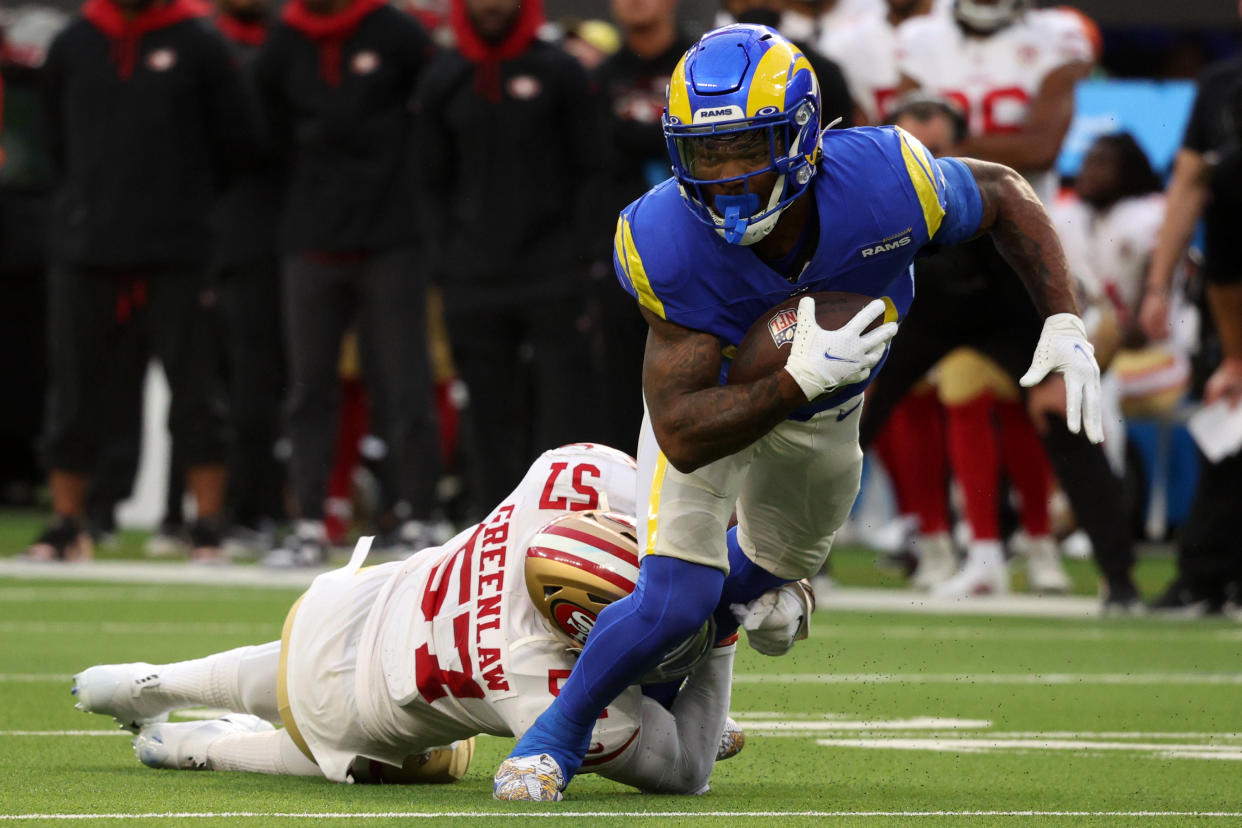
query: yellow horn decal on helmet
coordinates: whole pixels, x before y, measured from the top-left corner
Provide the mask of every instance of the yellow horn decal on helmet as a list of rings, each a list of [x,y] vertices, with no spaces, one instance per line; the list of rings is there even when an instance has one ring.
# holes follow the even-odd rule
[[[690,124],[693,118],[689,100],[685,72],[686,55],[683,55],[677,64],[670,78],[669,85],[667,107],[669,115],[683,124]]]
[[[776,107],[776,111],[785,111],[787,87],[792,76],[804,68],[813,73],[813,69],[804,55],[787,43],[775,42],[759,60],[752,77],[746,110],[748,116],[753,116],[766,107]]]

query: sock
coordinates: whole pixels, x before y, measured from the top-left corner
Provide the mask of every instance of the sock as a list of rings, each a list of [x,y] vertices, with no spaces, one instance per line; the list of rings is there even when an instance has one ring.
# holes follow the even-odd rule
[[[1021,499],[1020,518],[1025,532],[1032,538],[1047,536],[1050,531],[1048,502],[1050,493],[1050,465],[1039,437],[1023,405],[1015,400],[997,403],[997,412],[1000,424],[1000,439],[1006,475]]]
[[[296,776],[322,777],[319,767],[302,753],[285,730],[279,729],[274,731],[230,734],[217,739],[208,746],[207,753],[208,768],[215,771],[235,771]]]
[[[788,581],[767,571],[749,559],[742,550],[738,538],[738,526],[728,529],[726,538],[730,571],[724,582],[720,600],[715,612],[715,618],[717,626],[716,636],[718,640],[737,631],[738,623],[729,608],[731,604],[745,604],[757,598],[769,589],[779,586]]]
[[[165,665],[159,669],[159,687],[146,692],[158,692],[166,696],[170,704],[181,706],[202,705],[249,713],[275,723],[280,722],[276,693],[277,678],[279,667],[280,641],[238,648],[198,659]]]
[[[991,417],[992,399],[988,393],[963,404],[946,406],[948,425],[948,449],[954,473],[960,485],[965,502],[966,516],[975,540],[996,540],[1000,537],[997,493],[999,481],[999,462],[995,435]]]
[[[663,556],[649,555],[643,559],[635,592],[605,608],[599,615],[574,668],[558,696],[517,743],[510,757],[549,754],[562,769],[566,784],[579,767],[589,745],[592,726],[607,706],[626,688],[657,664],[666,651],[694,632],[719,603],[724,576],[718,569]]]
[[[948,531],[950,525],[946,482],[948,462],[943,411],[935,389],[909,394],[896,409],[889,421],[892,433],[890,440],[894,457],[892,465],[886,465],[896,487],[900,485],[905,500],[901,510],[918,516],[920,533],[929,534]]]

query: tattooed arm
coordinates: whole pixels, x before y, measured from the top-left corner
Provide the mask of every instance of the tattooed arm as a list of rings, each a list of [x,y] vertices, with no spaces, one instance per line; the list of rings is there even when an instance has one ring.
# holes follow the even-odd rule
[[[670,464],[686,474],[708,463],[734,453],[756,441],[808,400],[791,375],[779,370],[753,383],[723,386],[717,384],[722,360],[720,344],[714,335],[689,329],[664,320],[642,307],[642,313],[649,326],[643,369],[643,390],[655,436]]]
[[[1046,210],[1027,181],[1012,169],[998,164],[963,158],[975,178],[982,200],[981,232],[989,232],[1000,253],[1021,278],[1041,315],[1045,317],[1060,313],[1078,314],[1078,310],[1065,256],[1058,237]]]

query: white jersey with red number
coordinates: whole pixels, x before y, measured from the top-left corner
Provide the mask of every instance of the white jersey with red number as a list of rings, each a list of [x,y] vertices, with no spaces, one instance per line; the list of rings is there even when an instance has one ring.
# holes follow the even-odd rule
[[[634,515],[635,460],[611,448],[579,443],[547,452],[536,460],[521,483],[484,521],[440,547],[419,552],[403,564],[380,593],[359,643],[358,664],[368,666],[358,694],[360,715],[366,726],[386,744],[431,747],[480,733],[519,737],[550,704],[574,665],[574,654],[551,629],[529,599],[524,578],[524,551],[531,537],[552,518],[567,511],[606,509]],[[595,729],[583,772],[595,771],[624,754],[637,737],[641,720],[642,693],[632,686],[608,707]]]
[[[994,134],[1019,131],[1025,123],[1030,103],[1050,73],[1067,64],[1094,61],[1094,47],[1081,14],[1070,10],[1046,9],[1027,12],[1011,25],[987,36],[968,36],[951,16],[929,15],[909,19],[897,29],[899,70],[922,88],[956,102],[967,116],[971,134]],[[1047,205],[1055,192],[1055,180],[1048,171],[1023,170]]]
[[[891,110],[896,99],[900,78],[897,59],[897,30],[882,13],[859,18],[843,26],[826,31],[820,43],[821,51],[838,63],[845,77],[853,102],[862,110],[869,124],[882,124]]]
[[[1164,196],[1157,194],[1124,199],[1104,210],[1098,210],[1079,200],[1059,202],[1050,211],[1070,264],[1072,273],[1083,285],[1089,295],[1107,296],[1123,319],[1128,319],[1136,312],[1146,277],[1147,265],[1164,218]]]

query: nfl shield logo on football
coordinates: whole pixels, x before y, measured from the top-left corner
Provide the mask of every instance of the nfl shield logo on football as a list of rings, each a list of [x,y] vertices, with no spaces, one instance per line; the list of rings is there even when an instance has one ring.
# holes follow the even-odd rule
[[[769,321],[767,326],[774,343],[777,348],[792,342],[796,332],[797,316],[797,309],[788,309],[777,313]]]

